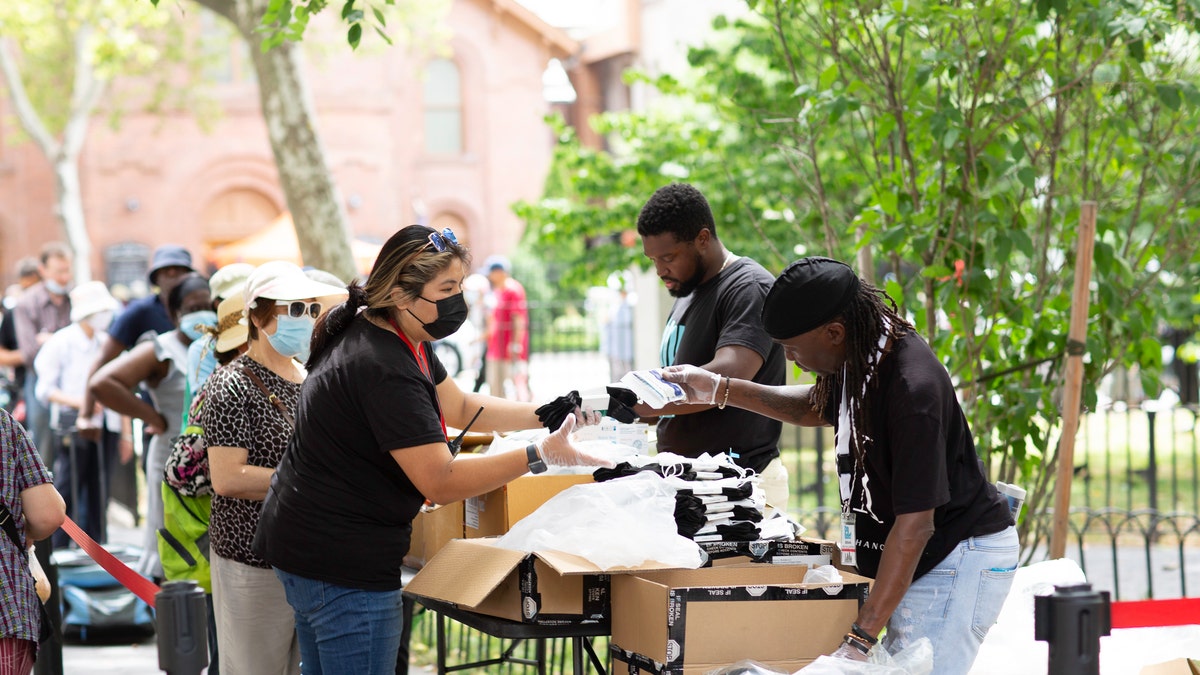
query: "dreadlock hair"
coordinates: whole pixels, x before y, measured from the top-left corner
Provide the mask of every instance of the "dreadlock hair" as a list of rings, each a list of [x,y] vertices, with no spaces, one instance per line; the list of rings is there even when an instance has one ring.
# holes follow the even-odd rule
[[[845,369],[834,374],[818,376],[811,393],[811,401],[815,412],[824,418],[826,410],[833,410],[845,377],[845,390],[852,419],[856,421],[855,428],[851,429],[851,444],[860,457],[865,450],[861,436],[870,434],[870,420],[866,406],[865,388],[868,376],[877,363],[876,354],[881,337],[886,330],[889,339],[899,339],[914,329],[913,325],[900,315],[896,303],[882,290],[861,281],[859,290],[839,319],[845,325],[846,355]]]
[[[449,266],[453,260],[459,260],[469,268],[470,256],[467,248],[444,238],[445,251],[439,251],[430,240],[430,234],[442,234],[432,228],[420,225],[410,225],[398,231],[385,243],[377,257],[365,285],[353,282],[347,286],[349,298],[319,318],[314,330],[307,367],[311,369],[319,360],[332,338],[345,330],[363,307],[364,314],[386,319],[395,304],[394,290],[398,290],[401,300],[411,300],[420,295],[425,284]]]

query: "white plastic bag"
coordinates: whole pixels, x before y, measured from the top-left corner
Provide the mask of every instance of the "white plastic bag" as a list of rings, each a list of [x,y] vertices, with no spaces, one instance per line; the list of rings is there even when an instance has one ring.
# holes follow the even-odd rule
[[[798,671],[797,675],[931,675],[933,667],[933,658],[932,645],[929,639],[922,637],[892,656],[880,645],[876,645],[868,655],[867,661],[856,661],[828,656],[821,656],[811,664]]]
[[[694,569],[702,566],[703,554],[695,542],[679,535],[674,515],[676,492],[655,474],[643,473],[610,481],[572,486],[550,499],[534,512],[516,523],[495,545],[518,551],[556,550],[581,556],[603,569],[635,566],[648,561],[655,561],[676,567]]]

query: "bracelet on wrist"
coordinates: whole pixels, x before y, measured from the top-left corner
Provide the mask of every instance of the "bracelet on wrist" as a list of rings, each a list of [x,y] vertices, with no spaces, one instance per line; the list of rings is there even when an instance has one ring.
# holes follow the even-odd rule
[[[872,646],[863,639],[851,632],[847,632],[843,638],[843,642],[865,656],[870,652]]]
[[[872,635],[855,622],[852,625],[851,632],[855,635],[864,640],[869,644],[873,646],[878,643],[878,637],[873,635]]]
[[[717,408],[722,410],[727,406],[730,390],[730,378],[727,376],[725,376],[725,389],[722,401],[718,404]]]

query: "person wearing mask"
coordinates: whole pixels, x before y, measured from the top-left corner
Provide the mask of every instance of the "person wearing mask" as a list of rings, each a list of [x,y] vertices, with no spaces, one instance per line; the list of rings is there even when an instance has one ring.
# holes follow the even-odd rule
[[[484,266],[492,289],[492,308],[488,326],[488,341],[486,361],[487,380],[490,394],[499,397],[505,396],[505,383],[512,381],[515,398],[520,401],[531,401],[531,393],[528,388],[529,328],[528,312],[525,289],[511,274],[511,264],[508,259],[498,255],[489,257]]]
[[[253,265],[238,262],[229,264],[217,270],[210,279],[210,290],[213,300],[214,313],[211,322],[205,320],[197,323],[204,327],[196,329],[198,334],[188,348],[187,365],[187,393],[184,410],[188,410],[191,397],[196,393],[218,365],[215,347],[215,339],[216,313],[221,302],[237,293],[241,293],[247,278],[254,269]]]
[[[56,486],[67,500],[68,511],[83,530],[97,542],[105,542],[107,495],[107,468],[116,458],[102,452],[99,443],[84,438],[76,432],[77,418],[87,386],[88,369],[99,351],[102,337],[119,305],[101,281],[90,281],[79,285],[70,291],[72,323],[54,334],[40,350],[33,365],[37,376],[36,395],[40,403],[49,405],[51,426],[62,434],[72,451],[58,453],[54,469]],[[103,419],[92,420],[94,426],[119,430],[120,418],[114,414],[108,425]],[[53,543],[55,548],[67,547],[69,539],[65,532],[57,532]],[[102,419],[105,411],[98,411],[95,416]]]
[[[212,588],[219,649],[219,665],[222,675],[279,675],[299,672],[299,653],[293,616],[280,583],[266,561],[250,548],[268,487],[293,432],[300,387],[307,373],[299,360],[307,358],[315,319],[323,310],[317,298],[341,293],[344,289],[311,280],[297,265],[279,260],[260,265],[248,278],[244,291],[248,324],[246,353],[215,372],[205,385],[206,400],[199,413],[198,426],[204,430],[214,494],[210,524]]]
[[[34,542],[48,537],[61,526],[65,519],[65,503],[54,487],[50,474],[23,428],[6,411],[0,410],[0,523],[5,523],[0,529],[0,672],[16,675],[28,675],[31,671],[38,652],[41,616],[40,601],[30,570],[27,551]],[[14,535],[19,541],[20,545],[11,540]]]
[[[39,258],[39,271],[42,281],[29,287],[19,299],[13,313],[18,346],[26,365],[32,367],[38,352],[54,333],[70,324],[70,301],[68,295],[73,277],[73,256],[69,248],[61,242],[52,242],[44,245]],[[26,406],[26,426],[35,447],[41,452],[47,465],[53,466],[55,458],[54,448],[50,442],[49,409],[36,398],[36,374],[27,371],[24,388],[24,399]]]
[[[644,204],[637,221],[637,233],[642,237],[643,251],[674,300],[663,332],[660,353],[660,365],[691,364],[728,376],[746,379],[765,385],[781,385],[785,378],[785,362],[781,348],[773,343],[761,324],[761,306],[774,277],[749,257],[733,255],[720,241],[710,206],[701,192],[691,185],[676,183],[662,187]],[[787,472],[779,457],[779,441],[783,426],[776,420],[744,410],[729,408],[718,404],[672,404],[658,410],[641,403],[633,411],[643,418],[657,417],[657,449],[692,458],[705,453],[728,452],[735,463],[760,474],[767,504],[786,512],[789,496]]]
[[[153,252],[148,278],[151,286],[157,287],[158,292],[132,301],[120,312],[107,332],[101,350],[89,373],[89,381],[104,366],[143,340],[175,330],[177,317],[172,318],[168,310],[168,298],[175,286],[187,275],[194,273],[191,253],[179,245],[167,244],[159,247]],[[100,437],[100,431],[92,427],[89,422],[94,412],[95,402],[90,393],[85,396],[81,413],[81,433],[94,440]],[[182,369],[186,362],[181,361],[179,365]]]
[[[219,643],[213,597],[210,561],[212,555],[206,539],[211,518],[212,488],[206,457],[187,467],[169,468],[161,487],[164,507],[164,528],[167,532],[160,536],[159,549],[167,581],[192,580],[205,590],[208,621],[209,675],[218,675],[220,671]],[[217,310],[217,325],[205,332],[211,338],[215,357],[219,367],[227,365],[247,350],[247,325],[243,289],[239,288],[219,303]],[[184,433],[203,433],[200,416],[208,392],[206,379],[197,390],[185,410]],[[175,487],[181,482],[188,482],[191,489],[177,492]],[[167,534],[175,538],[175,542],[167,541]]]
[[[566,414],[555,432],[521,450],[478,456],[453,453],[447,442],[447,427],[462,429],[479,412],[472,430],[495,431],[538,427],[536,406],[461,390],[438,360],[430,343],[454,333],[468,317],[462,286],[470,259],[451,232],[415,225],[397,231],[382,247],[366,285],[350,284],[349,299],[321,320],[314,335],[309,376],[301,391],[296,430],[267,497],[254,541],[254,552],[273,566],[292,608],[306,674],[340,672],[376,675],[395,673],[402,631],[401,564],[409,545],[411,522],[426,499],[447,504],[492,490],[531,471],[542,472],[547,464],[606,465],[578,450],[568,439],[576,424],[576,414]]]
[[[663,378],[682,385],[689,401],[741,408],[801,426],[834,426],[842,512],[842,560],[876,581],[834,656],[863,660],[886,625],[883,647],[893,654],[925,636],[932,641],[934,674],[959,675],[968,673],[986,633],[995,622],[1010,588],[1019,559],[1018,539],[1009,506],[989,481],[946,368],[884,292],[860,280],[849,266],[827,258],[811,257],[793,262],[774,282],[764,304],[762,317],[766,330],[795,365],[817,376],[814,385],[781,387],[725,376],[689,365],[664,369]]]
[[[146,577],[161,579],[163,575],[157,549],[157,532],[163,525],[163,507],[161,487],[166,460],[171,450],[172,439],[180,433],[183,408],[187,348],[192,339],[187,331],[177,328],[138,345],[102,367],[89,379],[89,390],[96,401],[118,413],[142,420],[151,436],[146,459],[147,512],[143,535],[143,553],[136,570]],[[207,278],[191,273],[174,285],[167,299],[168,315],[179,327],[197,321],[196,317],[211,310],[211,297]],[[149,393],[150,403],[135,395],[133,389],[144,384]]]

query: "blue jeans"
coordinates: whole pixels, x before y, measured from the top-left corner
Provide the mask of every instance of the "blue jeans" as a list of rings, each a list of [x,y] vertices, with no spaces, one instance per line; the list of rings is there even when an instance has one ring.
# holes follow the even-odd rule
[[[402,620],[402,593],[399,589],[392,591],[371,591],[349,588],[294,575],[275,568],[275,572],[284,587],[288,603],[293,608],[301,655],[301,672],[305,675],[394,675],[401,638]]]
[[[941,675],[965,675],[970,669],[985,636],[996,620],[1012,584],[1019,558],[1019,541],[1015,528],[1011,526],[999,533],[966,539],[960,542],[950,554],[929,572],[913,583],[890,618],[883,643],[891,654],[903,649],[922,637],[930,638],[933,649],[934,666],[932,672]]]

